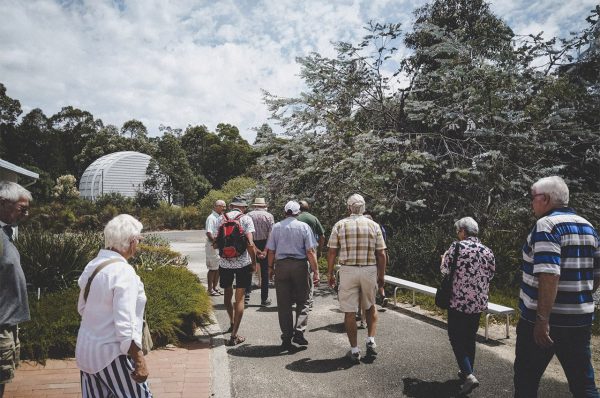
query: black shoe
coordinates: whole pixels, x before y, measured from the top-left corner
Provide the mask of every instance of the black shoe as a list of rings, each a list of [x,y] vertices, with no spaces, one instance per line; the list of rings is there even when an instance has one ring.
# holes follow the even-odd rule
[[[245,304],[249,304],[250,298],[249,294],[248,296],[247,294],[244,298],[244,302]]]
[[[306,340],[302,334],[297,334],[293,337],[292,342],[301,346],[305,346],[308,345],[308,341]]]
[[[295,348],[291,342],[292,341],[286,340],[288,341],[283,341],[280,346],[280,350],[283,351],[291,351]]]

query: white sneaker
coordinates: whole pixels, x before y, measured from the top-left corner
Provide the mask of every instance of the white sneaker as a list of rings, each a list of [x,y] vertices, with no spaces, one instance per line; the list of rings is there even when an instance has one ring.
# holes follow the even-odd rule
[[[465,381],[461,388],[460,394],[466,395],[479,386],[479,382],[473,374],[469,374],[465,379]]]

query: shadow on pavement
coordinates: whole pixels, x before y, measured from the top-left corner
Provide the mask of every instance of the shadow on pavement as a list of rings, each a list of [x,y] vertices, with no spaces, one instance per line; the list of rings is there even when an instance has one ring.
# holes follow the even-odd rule
[[[460,390],[460,380],[449,380],[444,382],[432,381],[425,381],[414,378],[403,378],[404,388],[403,392],[407,397],[422,398],[430,398],[432,397],[441,398],[458,397]]]
[[[346,356],[339,358],[312,360],[309,358],[303,358],[286,365],[286,369],[297,372],[308,373],[326,373],[343,370],[346,370],[354,366]]]
[[[295,347],[289,351],[284,349],[282,349],[280,345],[256,345],[244,344],[242,345],[228,350],[227,353],[231,355],[240,357],[257,358],[262,358],[279,356],[284,355],[294,354],[301,351],[306,350],[306,347]]]
[[[316,328],[310,329],[309,332],[313,332],[318,331],[325,330],[332,333],[345,333],[345,327],[343,322],[339,323],[326,325]]]
[[[401,313],[410,317],[421,321],[438,327],[442,329],[447,330],[447,323],[443,321],[424,314],[420,314],[403,307],[396,307],[392,306],[386,308]],[[481,344],[494,347],[499,346],[503,346],[507,344],[497,339],[491,339],[486,340],[484,336],[478,334],[476,337],[476,341]]]

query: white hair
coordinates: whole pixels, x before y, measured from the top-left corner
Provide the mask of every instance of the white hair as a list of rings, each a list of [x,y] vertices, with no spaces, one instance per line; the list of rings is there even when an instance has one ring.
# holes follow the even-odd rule
[[[536,192],[536,194],[544,194],[548,195],[551,204],[560,207],[567,206],[569,202],[569,190],[564,180],[558,176],[551,176],[549,177],[541,178],[531,186],[531,190]]]
[[[220,205],[222,206],[226,206],[226,205],[225,201],[221,200],[216,200],[214,204],[215,207]]]
[[[347,200],[347,204],[352,214],[363,214],[365,210],[365,201],[363,197],[359,194],[352,194]]]
[[[18,202],[22,198],[23,198],[29,201],[33,200],[30,192],[26,189],[17,183],[8,181],[0,181],[0,199],[4,199],[13,202]]]
[[[476,221],[471,217],[465,217],[460,219],[454,224],[457,231],[457,232],[461,230],[462,229],[466,232],[467,236],[477,236],[479,231],[478,225]]]
[[[108,222],[104,229],[105,248],[109,249],[112,248],[123,252],[129,248],[132,238],[139,236],[143,227],[142,223],[140,222],[132,216],[127,214],[118,215]]]

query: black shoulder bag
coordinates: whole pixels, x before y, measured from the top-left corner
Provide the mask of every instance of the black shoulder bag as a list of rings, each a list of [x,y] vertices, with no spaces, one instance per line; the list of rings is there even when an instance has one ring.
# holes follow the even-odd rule
[[[435,303],[439,308],[444,309],[448,309],[452,293],[453,276],[455,271],[460,249],[460,242],[457,243],[455,247],[453,259],[450,265],[450,272],[444,276],[436,293],[435,299]]]

